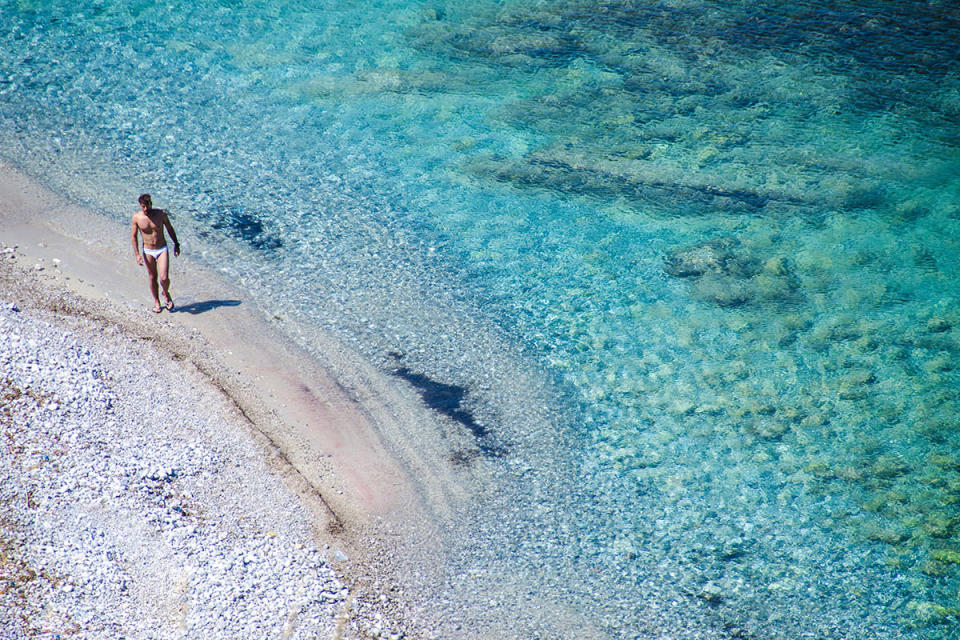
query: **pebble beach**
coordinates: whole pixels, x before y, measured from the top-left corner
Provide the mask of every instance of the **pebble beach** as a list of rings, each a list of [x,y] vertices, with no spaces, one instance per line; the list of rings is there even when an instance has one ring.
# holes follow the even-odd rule
[[[226,393],[185,358],[155,344],[144,312],[86,300],[39,278],[44,267],[30,264],[15,247],[4,246],[0,265],[0,459],[0,638],[297,638],[402,637],[402,632],[349,587],[335,564],[348,561],[348,553],[328,540],[329,513],[307,496],[273,446]],[[114,322],[125,314],[133,326]]]

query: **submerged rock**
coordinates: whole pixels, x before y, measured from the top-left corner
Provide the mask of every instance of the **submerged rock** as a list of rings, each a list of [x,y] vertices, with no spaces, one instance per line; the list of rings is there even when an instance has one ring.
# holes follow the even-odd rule
[[[932,551],[933,560],[947,564],[960,564],[960,550],[946,549]]]
[[[881,478],[891,478],[903,475],[910,470],[909,466],[897,456],[882,456],[876,461],[871,469],[871,473],[875,476]]]
[[[945,318],[936,316],[929,319],[926,324],[927,331],[933,333],[940,333],[948,331],[952,328],[952,322]]]
[[[716,303],[722,307],[736,307],[750,302],[753,297],[752,292],[746,283],[719,276],[715,274],[711,274],[698,279],[693,287],[693,292],[698,298]]]
[[[693,280],[692,292],[697,298],[711,302],[723,307],[733,307],[751,303],[770,302],[787,302],[796,298],[799,286],[787,259],[779,256],[762,259],[754,255],[734,238],[721,237],[670,253],[664,260],[664,271],[671,276]]]
[[[934,602],[915,602],[908,603],[907,608],[913,612],[918,622],[926,625],[941,624],[946,624],[955,620],[958,615],[960,615],[960,610],[947,607]]]
[[[676,277],[698,277],[709,273],[720,274],[729,274],[731,269],[731,263],[735,258],[733,250],[740,244],[734,239],[730,238],[718,238],[697,245],[687,249],[677,251],[666,257],[664,270],[670,275]]]
[[[923,363],[923,367],[928,373],[947,372],[954,370],[955,364],[952,358],[946,354],[939,354]]]
[[[897,523],[884,522],[882,523],[872,523],[864,528],[863,534],[866,539],[891,545],[895,545],[906,540],[910,537],[909,531],[905,528]]]
[[[723,589],[720,586],[713,582],[708,582],[703,587],[698,596],[707,602],[713,604],[717,604],[723,601],[725,593]]]

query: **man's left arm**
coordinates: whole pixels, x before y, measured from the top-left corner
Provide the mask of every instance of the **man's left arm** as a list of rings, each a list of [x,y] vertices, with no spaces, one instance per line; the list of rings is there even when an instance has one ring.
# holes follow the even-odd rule
[[[177,238],[176,233],[169,219],[169,217],[166,211],[164,211],[164,221],[163,223],[166,228],[167,229],[174,244],[174,255],[179,257],[180,251],[180,247],[179,242]]]

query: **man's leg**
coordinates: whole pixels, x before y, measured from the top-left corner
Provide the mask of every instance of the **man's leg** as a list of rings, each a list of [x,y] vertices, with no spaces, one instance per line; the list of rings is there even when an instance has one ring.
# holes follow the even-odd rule
[[[165,303],[168,310],[173,308],[173,303],[169,291],[170,280],[169,279],[169,250],[160,254],[157,259],[157,269]]]
[[[148,273],[148,279],[150,291],[154,300],[155,304],[153,311],[159,313],[162,309],[159,298],[159,289],[157,281],[158,273],[158,269],[157,260],[150,255],[144,254],[144,264]]]

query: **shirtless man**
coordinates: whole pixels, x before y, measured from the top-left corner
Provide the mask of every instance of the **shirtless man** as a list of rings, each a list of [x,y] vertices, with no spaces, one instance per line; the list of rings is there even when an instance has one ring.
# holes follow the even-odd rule
[[[138,265],[146,265],[151,293],[155,302],[154,313],[160,313],[162,308],[159,296],[158,274],[166,310],[173,310],[175,304],[169,293],[169,252],[164,233],[164,227],[168,230],[173,242],[173,254],[179,257],[180,249],[179,242],[165,210],[152,208],[151,195],[144,194],[139,197],[140,211],[133,215],[132,220],[131,240]],[[143,238],[143,250],[141,255],[138,239],[138,234]]]

